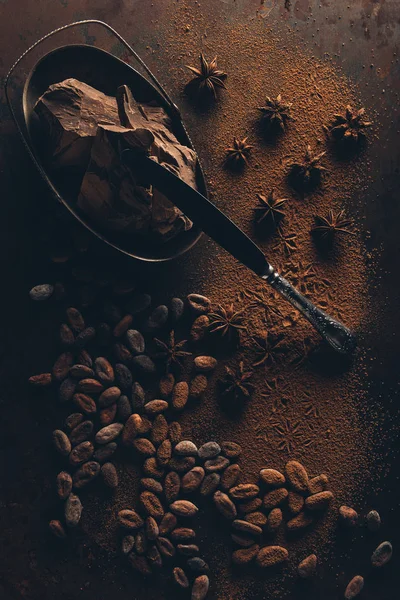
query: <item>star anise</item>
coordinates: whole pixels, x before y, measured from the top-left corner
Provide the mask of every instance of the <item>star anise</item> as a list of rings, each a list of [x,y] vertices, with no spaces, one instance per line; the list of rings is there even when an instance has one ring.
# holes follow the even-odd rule
[[[232,396],[236,400],[240,400],[245,398],[249,398],[253,389],[253,385],[249,383],[249,381],[253,375],[253,371],[245,371],[244,362],[240,361],[238,369],[233,369],[225,365],[225,377],[222,381],[223,387],[222,395]]]
[[[288,120],[292,120],[290,113],[292,104],[282,102],[281,93],[274,99],[267,97],[264,106],[257,109],[262,112],[262,125],[266,127],[266,129],[271,130],[271,129],[285,131],[287,122]]]
[[[365,111],[364,107],[355,112],[351,106],[347,106],[345,110],[345,115],[337,114],[334,115],[334,119],[329,129],[329,131],[334,139],[340,141],[352,144],[356,144],[360,142],[363,137],[364,139],[366,134],[365,129],[371,126],[373,122],[364,120]]]
[[[241,140],[235,137],[233,143],[231,147],[226,148],[226,157],[225,162],[233,168],[242,167],[248,163],[248,159],[253,148],[253,146],[247,143],[247,137]]]
[[[224,82],[228,75],[217,67],[217,56],[212,61],[208,62],[202,53],[200,56],[200,69],[187,65],[187,67],[195,76],[189,83],[190,86],[196,88],[199,95],[205,95],[210,96],[216,99],[217,95],[217,88],[226,88],[226,87]]]
[[[275,360],[276,353],[283,350],[284,341],[282,335],[278,336],[265,331],[262,335],[258,335],[253,338],[256,355],[256,359],[252,366],[254,368],[264,365],[269,362],[274,362]]]
[[[256,223],[259,225],[265,222],[271,222],[275,225],[284,215],[284,211],[282,208],[286,200],[285,198],[278,198],[273,188],[268,195],[257,194],[260,205],[255,207],[256,219]]]
[[[247,329],[243,324],[243,315],[244,309],[236,311],[233,304],[231,304],[226,307],[219,305],[216,310],[208,315],[210,322],[209,331],[212,333],[217,333],[224,337],[231,338],[240,334],[240,331]]]
[[[344,209],[335,214],[333,210],[329,208],[328,214],[324,216],[315,215],[315,220],[316,224],[311,231],[322,240],[327,241],[332,241],[336,233],[345,233],[351,235],[355,235],[348,229],[352,224],[352,220],[345,217]]]
[[[310,145],[307,145],[306,154],[305,152],[304,160],[300,162],[294,162],[289,165],[290,171],[290,177],[295,188],[298,187],[305,189],[310,189],[316,187],[321,181],[323,175],[327,170],[321,163],[322,158],[326,155],[326,151],[316,154],[313,152]]]
[[[154,358],[161,359],[165,362],[166,371],[168,372],[171,366],[174,365],[181,367],[186,356],[189,356],[193,353],[183,350],[188,340],[183,340],[179,342],[175,342],[175,335],[174,331],[171,331],[167,343],[154,337],[154,341],[159,350],[159,352],[154,355]]]

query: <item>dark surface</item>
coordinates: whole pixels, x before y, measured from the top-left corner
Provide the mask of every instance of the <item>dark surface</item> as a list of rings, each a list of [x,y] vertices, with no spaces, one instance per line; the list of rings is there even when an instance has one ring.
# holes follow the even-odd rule
[[[83,540],[78,549],[64,550],[50,540],[46,532],[46,521],[52,517],[53,499],[49,474],[54,472],[53,458],[46,441],[55,421],[56,410],[28,393],[25,382],[27,375],[41,370],[54,357],[54,336],[51,325],[59,322],[58,311],[54,306],[36,307],[29,302],[27,293],[31,286],[52,277],[32,222],[36,208],[46,193],[30,165],[1,95],[1,209],[0,261],[2,274],[0,340],[1,360],[0,381],[1,421],[0,598],[42,600],[86,598],[91,599],[145,598],[145,588],[125,573],[120,576],[112,569],[103,576],[101,562],[91,561],[91,551]],[[262,17],[271,21],[284,20],[289,27],[297,31],[305,46],[321,58],[326,51],[358,85],[368,108],[378,107],[381,121],[381,136],[372,154],[372,174],[374,182],[365,199],[365,229],[371,232],[366,242],[371,249],[379,249],[378,278],[371,280],[371,298],[378,292],[385,303],[379,323],[373,322],[365,345],[370,347],[371,364],[369,385],[371,406],[376,398],[385,406],[385,423],[392,430],[397,428],[399,393],[399,315],[400,287],[398,275],[399,253],[399,124],[398,95],[400,88],[398,55],[400,5],[398,1],[359,0],[354,2],[333,0],[289,2],[286,10],[284,1],[202,0],[202,7],[222,19],[246,19],[260,9]],[[138,52],[144,54],[150,67],[159,75],[168,64],[162,52],[146,53],[147,46],[153,44],[152,26],[153,10],[162,19],[161,4],[173,6],[173,0],[113,0],[35,0],[1,0],[0,5],[0,43],[1,79],[18,55],[49,30],[78,18],[95,17],[108,21],[132,42]],[[395,555],[391,564],[382,572],[370,575],[369,583],[361,597],[370,600],[391,600],[398,597],[398,576],[400,537],[398,435],[382,439],[382,453],[387,466],[380,496],[366,494],[365,503],[387,514],[382,534],[394,543]],[[331,572],[325,567],[323,580],[319,580],[313,590],[298,589],[298,597],[335,599],[343,596],[335,584],[339,578],[341,591],[347,580],[365,565],[364,554],[374,544],[360,537],[346,548],[347,541],[337,542],[342,554],[340,566]],[[184,261],[159,273],[160,281],[176,282],[185,272]],[[161,78],[168,88],[168,77]]]

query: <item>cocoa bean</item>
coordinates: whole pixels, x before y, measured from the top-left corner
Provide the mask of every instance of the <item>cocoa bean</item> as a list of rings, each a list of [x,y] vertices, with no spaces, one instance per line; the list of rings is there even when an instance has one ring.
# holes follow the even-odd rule
[[[94,448],[93,444],[89,441],[84,441],[79,444],[73,448],[69,456],[69,463],[74,467],[81,465],[86,462],[92,457],[94,452]]]
[[[198,374],[191,380],[189,388],[189,397],[196,399],[200,399],[207,388],[208,384],[208,381],[206,376],[202,374]]]
[[[60,401],[64,403],[72,399],[74,393],[75,393],[77,382],[70,378],[66,378],[61,384],[59,388],[58,395]]]
[[[199,575],[195,580],[193,584],[192,591],[191,600],[204,600],[207,595],[209,587],[209,579],[207,575]]]
[[[158,465],[157,461],[155,457],[151,457],[146,459],[143,465],[143,469],[144,473],[150,477],[158,479],[162,478],[165,472],[164,468]]]
[[[98,381],[94,379],[84,379],[80,380],[77,386],[77,390],[84,393],[89,394],[100,394],[104,390],[104,386]]]
[[[132,388],[133,378],[131,373],[128,367],[120,362],[115,365],[115,380],[116,384],[124,393],[128,393]]]
[[[105,426],[109,425],[114,422],[116,416],[117,410],[117,406],[118,405],[114,404],[100,410],[99,416],[101,425]]]
[[[166,512],[159,525],[159,531],[162,536],[166,535],[176,528],[177,523],[177,519],[175,515],[170,512]]]
[[[67,435],[61,430],[54,430],[52,436],[54,445],[57,451],[63,456],[68,456],[71,451],[71,443]]]
[[[187,564],[190,570],[195,573],[205,573],[209,571],[209,567],[207,563],[201,558],[197,556],[198,557],[193,557],[187,560]]]
[[[190,456],[197,456],[198,452],[197,446],[192,442],[188,440],[183,440],[176,445],[174,449],[175,454],[179,456],[187,457]]]
[[[73,429],[70,434],[69,438],[72,446],[75,446],[88,439],[92,435],[93,429],[93,425],[92,421],[87,420],[82,422]]]
[[[153,541],[157,539],[159,535],[159,527],[157,522],[153,516],[148,516],[145,521],[145,528],[146,536],[148,540]]]
[[[235,500],[241,501],[244,500],[248,500],[252,499],[258,495],[260,490],[258,486],[254,484],[239,484],[229,490],[229,495]]]
[[[187,500],[177,500],[170,505],[170,509],[172,513],[179,517],[188,517],[186,518],[194,517],[198,512],[198,507],[193,503]]]
[[[311,525],[313,521],[312,517],[303,512],[301,513],[286,523],[287,530],[290,532],[297,532],[301,531],[305,529]]]
[[[138,382],[134,382],[132,388],[132,406],[133,410],[137,411],[143,408],[143,407],[145,403],[145,393],[143,387]]]
[[[200,488],[200,492],[201,496],[205,497],[215,493],[219,485],[221,477],[218,473],[210,473],[205,476]]]
[[[158,568],[161,568],[163,564],[162,558],[158,549],[155,545],[154,545],[149,548],[146,555],[149,563],[152,567]]]
[[[170,312],[172,319],[174,323],[178,322],[181,318],[184,312],[184,303],[181,298],[176,297],[171,299],[170,304]]]
[[[221,456],[215,457],[217,458],[207,460],[204,464],[204,466],[205,470],[209,473],[215,472],[219,472],[227,468],[229,464],[229,459],[226,459],[228,458]]]
[[[95,414],[97,411],[96,403],[91,397],[86,394],[80,393],[75,393],[73,396],[73,400],[78,409],[85,413],[85,414],[90,415]]]
[[[50,284],[41,284],[32,288],[29,293],[30,298],[34,301],[39,301],[39,302],[48,300],[52,296],[54,292],[54,286]]]
[[[126,342],[133,355],[137,355],[144,354],[145,350],[145,341],[143,335],[137,330],[133,329],[129,329],[126,333]]]
[[[235,506],[231,499],[230,499],[228,495],[220,491],[216,491],[213,497],[214,503],[218,511],[226,518],[231,520],[235,519],[237,515],[237,511]]]
[[[221,443],[221,448],[222,454],[228,458],[236,458],[240,455],[242,450],[240,445],[234,442],[228,441],[226,441]]]
[[[67,309],[66,314],[68,323],[74,332],[79,334],[81,332],[85,329],[85,323],[83,318],[80,312],[75,308],[72,307]]]
[[[177,550],[181,555],[191,557],[197,555],[200,551],[198,546],[194,544],[183,544],[179,543],[178,545],[177,543]]]
[[[304,497],[298,493],[293,491],[289,491],[288,498],[288,507],[293,516],[299,513],[303,510],[304,504]]]
[[[71,347],[73,346],[75,342],[75,338],[74,334],[71,329],[67,324],[63,323],[60,327],[59,334],[61,344],[66,347]]]
[[[254,537],[241,533],[237,532],[233,532],[232,534],[231,532],[231,538],[234,543],[242,547],[243,548],[247,548],[251,547],[254,543]]]
[[[166,466],[171,458],[172,452],[172,446],[170,440],[167,439],[162,442],[157,450],[157,460],[160,465],[165,466]]]
[[[110,462],[107,462],[102,465],[101,469],[101,473],[103,480],[107,487],[114,489],[118,486],[119,480],[117,472],[114,464]]]
[[[151,575],[152,571],[148,561],[145,556],[139,556],[133,552],[128,555],[128,559],[133,569],[139,572],[144,576],[148,576]]]
[[[200,459],[205,460],[215,458],[220,454],[221,450],[221,448],[217,442],[211,441],[204,444],[200,447],[198,451],[198,455]]]
[[[173,390],[175,383],[175,379],[173,375],[174,374],[168,373],[170,374],[167,374],[161,378],[159,384],[159,388],[160,396],[164,399],[168,398],[171,394]]]
[[[332,492],[328,491],[324,491],[307,497],[305,501],[305,505],[307,509],[312,511],[317,510],[322,510],[326,509],[333,498]]]
[[[119,342],[113,345],[113,353],[115,357],[115,358],[119,363],[130,364],[131,364],[132,360],[132,355],[129,349],[123,344]]]
[[[275,488],[282,487],[285,483],[285,478],[283,474],[278,471],[274,469],[267,469],[265,468],[260,471],[260,480],[265,484],[270,487]]]
[[[144,409],[145,413],[151,416],[152,416],[165,412],[168,408],[168,403],[165,401],[160,399],[157,399],[150,401],[145,404]]]
[[[43,388],[43,387],[47,387],[51,385],[52,381],[52,374],[50,373],[41,373],[43,374],[34,375],[30,377],[28,381],[31,386]]]
[[[74,473],[73,478],[73,485],[76,489],[80,489],[85,486],[98,476],[100,472],[100,464],[94,461],[90,461],[85,463]]]
[[[189,581],[185,573],[181,567],[175,567],[173,570],[173,577],[174,581],[179,587],[183,589],[187,589],[189,586]]]
[[[214,357],[210,356],[197,356],[194,360],[194,366],[196,371],[200,373],[206,373],[211,371],[215,369],[217,365],[217,361]]]
[[[339,516],[342,523],[344,525],[347,527],[355,527],[357,523],[358,519],[358,513],[352,508],[344,505],[339,508]]]
[[[167,558],[172,558],[175,554],[175,548],[169,539],[161,536],[157,538],[156,543],[158,549],[161,555]]]
[[[232,464],[226,468],[221,477],[221,486],[224,491],[227,491],[234,486],[237,482],[239,478],[241,473],[241,467],[237,464]]]
[[[232,528],[235,530],[248,535],[258,536],[262,534],[262,529],[258,526],[251,523],[247,521],[239,519],[235,519],[232,524]]]
[[[361,576],[357,575],[350,581],[346,588],[344,596],[346,600],[351,600],[360,594],[364,586],[364,578]]]
[[[122,541],[121,550],[124,555],[128,555],[133,549],[135,544],[135,537],[132,535],[127,535],[123,537]]]
[[[254,560],[258,553],[260,548],[258,544],[254,544],[247,548],[242,548],[233,552],[232,556],[232,560],[234,564],[239,565],[246,565],[250,563]]]
[[[154,446],[151,441],[146,438],[138,437],[133,442],[133,446],[136,451],[140,454],[145,457],[150,457],[155,455],[156,451]]]
[[[72,352],[63,352],[57,359],[53,366],[52,373],[55,380],[60,382],[64,380],[67,376],[72,365],[73,365],[74,359]]]
[[[153,423],[150,435],[151,439],[154,444],[160,444],[167,440],[168,434],[168,424],[163,414],[158,414],[154,420]]]
[[[133,446],[134,440],[139,434],[143,427],[143,423],[142,418],[139,414],[135,413],[129,417],[124,426],[122,434],[122,441],[125,446]]]
[[[62,471],[57,476],[57,491],[58,495],[61,500],[66,500],[70,494],[72,490],[72,480],[71,476],[68,472]]]
[[[123,423],[127,423],[126,422],[131,415],[132,414],[132,410],[131,405],[127,396],[123,395],[121,395],[117,402],[117,411],[116,415],[118,420]]]
[[[89,367],[85,365],[77,364],[75,364],[70,368],[69,373],[70,376],[77,380],[79,380],[87,378],[93,378],[94,376],[94,371]]]
[[[179,381],[181,382],[176,383],[173,389],[172,396],[172,406],[174,410],[178,411],[183,410],[187,403],[189,395],[189,388],[187,382],[183,381]]]
[[[56,537],[60,539],[64,539],[67,535],[65,530],[62,524],[59,520],[51,520],[49,523],[49,528],[52,534]]]
[[[112,424],[102,428],[96,434],[95,438],[96,442],[100,445],[108,444],[110,442],[114,441],[120,434],[124,426],[119,423],[112,423]]]
[[[317,556],[314,554],[308,556],[302,561],[301,561],[297,568],[298,573],[300,577],[304,579],[308,579],[314,576],[316,571],[317,563]]]
[[[163,492],[163,487],[160,482],[153,478],[143,478],[139,481],[144,489],[159,495]]]
[[[274,566],[283,562],[288,559],[288,552],[285,548],[278,546],[267,546],[260,549],[257,555],[256,560],[257,565],[263,568]]]
[[[184,527],[180,527],[175,529],[171,532],[171,539],[175,542],[188,542],[193,540],[196,536],[195,532],[193,529]]]
[[[104,385],[109,385],[113,383],[115,375],[114,370],[110,362],[106,358],[102,357],[98,357],[95,361],[94,366],[96,375],[100,382]]]
[[[126,305],[126,309],[130,314],[135,315],[145,311],[146,309],[150,307],[151,303],[151,297],[149,294],[137,292],[129,300]]]
[[[373,567],[379,568],[383,566],[389,562],[392,556],[393,552],[392,544],[388,541],[384,541],[376,548],[371,557],[371,563]]]
[[[180,424],[179,423],[175,421],[176,422],[171,422],[169,425],[168,436],[171,441],[172,444],[176,444],[180,441],[182,437],[182,433]]]
[[[127,332],[131,325],[133,320],[132,315],[128,314],[127,314],[116,324],[113,330],[113,333],[114,337],[118,338],[122,336],[123,334]]]
[[[148,546],[147,540],[144,532],[143,531],[139,531],[136,536],[135,541],[135,550],[138,555],[142,555],[146,553]]]
[[[78,334],[75,340],[75,345],[77,349],[81,349],[85,348],[95,337],[96,335],[96,330],[92,327],[88,327]]]
[[[82,422],[84,417],[81,413],[72,413],[66,419],[64,424],[66,429],[69,431],[73,430],[74,428]]]
[[[170,471],[166,476],[164,483],[164,489],[166,498],[168,503],[170,504],[178,498],[180,490],[180,486],[181,484],[179,475],[174,471]]]
[[[194,457],[179,457],[177,456],[172,458],[169,462],[169,468],[178,472],[179,473],[184,473],[190,470],[194,466],[196,461]]]
[[[148,318],[145,322],[143,326],[144,330],[151,333],[156,331],[165,325],[168,319],[169,312],[168,307],[164,305],[160,305],[154,309]]]
[[[256,511],[248,514],[244,516],[244,520],[248,522],[258,526],[262,528],[263,527],[267,524],[267,518],[262,512]],[[273,509],[276,510],[280,510],[278,509]]]
[[[94,453],[93,457],[97,462],[102,463],[109,460],[113,455],[116,449],[117,449],[117,445],[114,441],[110,443],[105,445],[98,448]]]
[[[100,408],[105,408],[117,402],[117,401],[121,395],[121,391],[117,386],[112,386],[103,391],[99,397],[98,401]]]
[[[117,516],[119,521],[120,525],[127,529],[137,530],[141,528],[144,524],[143,520],[139,514],[135,510],[131,509],[124,509],[119,511]]]
[[[196,318],[191,327],[190,333],[190,337],[193,342],[198,342],[204,339],[208,331],[210,323],[209,319],[207,315],[201,315]]]
[[[278,488],[268,493],[264,496],[263,503],[265,509],[270,510],[279,506],[287,499],[288,495],[288,490],[285,488]]]
[[[373,510],[368,513],[366,518],[367,522],[367,526],[370,531],[373,532],[377,532],[380,528],[381,524],[381,520],[380,516],[378,512],[374,510]]]
[[[308,475],[306,470],[303,465],[299,462],[294,460],[290,460],[285,466],[285,472],[287,481],[290,486],[296,491],[300,493],[304,493],[308,491],[309,481]]]
[[[65,514],[66,525],[69,527],[73,527],[77,526],[80,520],[83,508],[80,500],[78,496],[72,493],[71,493],[67,499],[64,506]]]
[[[251,512],[259,510],[262,505],[262,501],[261,499],[257,497],[253,499],[248,501],[242,502],[239,504],[238,509],[241,513],[246,514],[250,513]]]
[[[211,301],[205,296],[198,294],[189,294],[187,297],[187,302],[189,307],[194,314],[198,315],[205,314],[209,312],[211,307]]]
[[[77,363],[80,364],[87,366],[91,368],[93,367],[93,362],[88,352],[84,349],[79,352],[79,353],[77,357]]]
[[[184,475],[182,479],[181,488],[184,493],[191,493],[197,490],[200,486],[205,476],[204,468],[197,466],[192,469]]]
[[[274,533],[281,526],[283,519],[282,510],[279,508],[276,508],[272,509],[268,516],[267,529],[270,533]]]

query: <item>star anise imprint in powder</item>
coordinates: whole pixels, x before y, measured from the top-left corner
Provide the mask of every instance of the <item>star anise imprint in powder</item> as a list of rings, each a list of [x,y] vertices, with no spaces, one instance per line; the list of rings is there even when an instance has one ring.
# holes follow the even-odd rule
[[[231,338],[235,336],[239,336],[241,331],[246,330],[246,328],[243,322],[243,315],[244,309],[238,311],[234,309],[234,305],[230,304],[226,308],[220,305],[216,308],[215,312],[209,313],[210,324],[209,329],[210,333],[217,333],[224,337]]]
[[[255,368],[266,364],[266,363],[275,361],[276,353],[284,350],[284,345],[283,336],[272,334],[266,331],[263,335],[254,336],[253,340],[256,354],[256,360],[251,366]]]
[[[200,69],[190,66],[186,67],[194,74],[194,78],[188,84],[191,88],[195,88],[199,95],[202,96],[206,95],[215,99],[217,96],[217,89],[226,88],[226,87],[224,82],[228,75],[217,67],[217,56],[212,61],[208,62],[202,53],[200,56]]]
[[[290,113],[292,104],[282,102],[282,97],[280,93],[274,100],[267,96],[264,106],[257,109],[262,112],[262,125],[268,130],[278,130],[285,131],[287,122],[292,119]]]
[[[174,331],[171,331],[167,343],[154,337],[154,341],[160,351],[154,355],[154,358],[164,360],[166,371],[168,372],[172,365],[181,366],[186,356],[189,356],[193,353],[183,350],[188,340],[184,340],[179,342],[175,342],[175,335]]]
[[[225,368],[226,373],[225,377],[222,381],[223,388],[222,395],[232,396],[234,400],[240,400],[249,398],[251,394],[253,387],[249,381],[253,375],[253,371],[245,371],[244,362],[240,361],[238,369],[233,369],[227,366]]]
[[[273,188],[268,195],[256,194],[260,205],[254,208],[256,221],[257,225],[260,225],[264,223],[272,223],[275,225],[284,215],[283,206],[286,200],[285,198],[278,198]]]
[[[365,120],[365,109],[362,108],[357,111],[353,110],[351,106],[347,106],[344,115],[338,114],[334,114],[334,120],[329,128],[329,131],[334,139],[355,145],[361,141],[366,135],[365,129],[371,126],[373,122]]]
[[[352,224],[352,220],[345,216],[344,209],[335,214],[333,210],[329,209],[327,216],[322,216],[316,215],[315,220],[316,224],[311,231],[322,240],[327,241],[332,241],[337,232],[353,235],[355,234],[348,229]]]
[[[231,147],[226,148],[226,156],[225,163],[232,168],[240,168],[248,164],[248,159],[253,148],[253,146],[247,143],[247,137],[241,140],[235,137],[233,143]]]

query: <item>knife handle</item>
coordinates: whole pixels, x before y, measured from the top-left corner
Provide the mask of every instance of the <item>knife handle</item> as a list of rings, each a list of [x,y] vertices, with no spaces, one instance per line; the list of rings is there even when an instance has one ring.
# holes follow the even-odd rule
[[[348,354],[352,353],[356,346],[356,341],[355,337],[349,329],[341,323],[334,319],[318,308],[295,288],[294,288],[290,282],[280,275],[270,266],[267,273],[262,277],[291,304],[302,313],[304,317],[308,320],[326,341],[337,351],[343,354]]]

